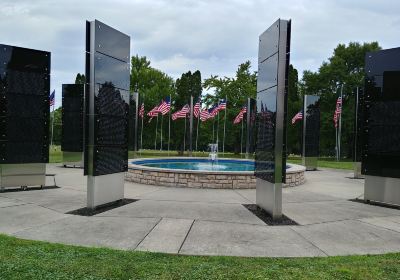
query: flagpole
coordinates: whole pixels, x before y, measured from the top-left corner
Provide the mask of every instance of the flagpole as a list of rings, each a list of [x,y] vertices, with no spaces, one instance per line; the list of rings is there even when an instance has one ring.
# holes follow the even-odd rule
[[[189,156],[192,156],[193,144],[192,146],[193,126],[193,96],[191,96],[190,99],[190,103],[189,120]]]
[[[144,119],[145,111],[143,111],[142,119],[141,124],[141,149],[143,149],[143,127]],[[144,109],[144,93],[143,95],[143,102],[142,100],[143,107]]]
[[[241,138],[240,151],[241,157],[242,155],[242,150],[243,136],[243,125],[244,121],[242,117],[241,126]]]
[[[157,135],[158,121],[158,112],[157,115],[157,119],[156,123],[155,136],[154,146],[154,150],[156,150],[156,145]]]
[[[217,154],[219,150],[218,144],[219,146],[219,111],[217,114],[217,132],[216,130],[217,136],[216,134],[217,138]]]
[[[170,148],[170,138],[171,122],[171,109],[172,103],[171,94],[170,97],[170,107],[168,121],[169,119],[168,130],[168,154],[169,156]]]
[[[53,139],[54,123],[54,111],[55,101],[55,97],[54,95],[54,100],[52,108],[52,122],[51,137],[51,147],[53,147]]]
[[[342,122],[343,104],[343,85],[342,83],[340,96],[341,100],[341,109],[339,117],[339,124],[338,141],[338,158],[340,161],[341,155],[341,136]]]
[[[213,118],[213,132],[212,136],[213,134],[212,141],[214,145],[214,137],[215,131],[214,133],[215,129],[215,118]]]
[[[163,134],[162,136],[163,128],[163,116],[161,113],[161,136],[160,134],[161,138],[161,142],[160,151],[162,151],[162,138]]]
[[[223,141],[223,156],[224,154],[224,150],[225,138],[226,126],[227,110],[227,95],[225,98],[225,108],[224,123],[224,127],[223,134],[224,132]]]
[[[196,142],[195,149],[197,152],[198,148],[197,150],[198,146],[198,137],[199,129],[200,119],[200,115],[201,109],[199,109],[198,118],[197,128],[196,137]]]
[[[183,145],[183,153],[185,152],[186,142],[186,119],[187,117],[185,116],[184,126],[184,130]]]

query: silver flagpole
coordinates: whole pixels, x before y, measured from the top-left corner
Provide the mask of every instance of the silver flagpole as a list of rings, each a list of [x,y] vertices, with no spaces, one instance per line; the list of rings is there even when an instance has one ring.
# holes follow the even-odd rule
[[[157,119],[155,133],[154,149],[155,151],[156,149],[156,145],[157,135],[158,121],[158,112],[157,115]]]
[[[339,161],[338,152],[338,129],[337,127],[335,128],[336,136],[335,140],[336,144],[335,147],[336,161]]]
[[[242,117],[241,126],[241,138],[240,151],[241,157],[242,155],[242,148],[243,144],[242,146],[243,142],[243,125],[244,121]]]
[[[163,130],[163,116],[161,113],[161,135],[160,133],[161,138],[161,142],[160,151],[162,151],[162,144]]]
[[[223,134],[224,132],[223,139],[223,156],[224,154],[224,150],[225,138],[226,126],[227,110],[227,97],[226,95],[225,102],[225,108],[224,123],[224,127]]]
[[[189,121],[189,155],[192,156],[193,144],[192,146],[193,134],[193,96],[191,96],[190,99],[190,104]]]
[[[171,94],[170,96],[170,106],[169,115],[168,120],[169,118],[168,129],[168,154],[169,156],[170,148],[170,138],[171,122],[171,109],[172,103]]]
[[[185,115],[184,128],[184,135],[183,142],[184,140],[183,145],[183,153],[185,152],[186,144],[186,118],[187,118]]]
[[[198,148],[198,135],[199,131],[200,117],[200,113],[201,109],[199,109],[198,117],[196,118],[198,118],[197,127],[196,140],[195,149],[197,152]]]
[[[218,148],[219,142],[219,113],[218,111],[217,118],[217,123],[216,136],[217,140],[216,138],[217,144],[217,154],[219,151],[219,146]]]
[[[53,147],[53,139],[54,123],[54,119],[55,115],[54,113],[55,99],[55,95],[54,97],[54,102],[52,108],[52,122],[51,137],[51,147]]]
[[[215,118],[213,118],[213,128],[212,141],[213,145],[214,143],[214,137],[215,131],[214,133],[215,129]]]
[[[340,162],[341,154],[341,138],[342,122],[343,104],[343,85],[342,83],[341,90],[341,95],[340,93],[341,101],[341,112],[339,118],[339,124],[338,141],[338,158]]]

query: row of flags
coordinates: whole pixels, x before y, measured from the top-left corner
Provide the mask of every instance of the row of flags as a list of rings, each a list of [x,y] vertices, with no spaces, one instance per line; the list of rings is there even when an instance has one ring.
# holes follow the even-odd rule
[[[338,122],[340,118],[340,116],[342,112],[342,97],[338,97],[337,101],[336,102],[336,108],[334,112],[333,119],[335,128],[338,128]],[[303,118],[303,110],[301,110],[293,117],[291,122],[293,126],[297,121],[304,119]]]
[[[209,109],[202,109],[200,99],[195,103],[193,107],[193,114],[195,118],[200,118],[200,120],[204,122],[217,116],[219,112],[225,110],[227,105],[225,99],[220,101],[220,102]],[[151,122],[152,118],[158,116],[159,112],[163,115],[167,114],[171,108],[171,104],[170,99],[168,96],[166,99],[161,101],[160,105],[156,106],[147,113],[147,116],[150,117],[149,122]],[[181,118],[186,118],[190,112],[190,108],[189,104],[185,104],[181,109],[175,112],[171,115],[171,119],[174,121]],[[243,118],[243,114],[247,113],[247,108],[243,107],[234,121],[234,124],[240,123]],[[144,118],[145,113],[144,104],[142,102],[139,112],[139,117]]]

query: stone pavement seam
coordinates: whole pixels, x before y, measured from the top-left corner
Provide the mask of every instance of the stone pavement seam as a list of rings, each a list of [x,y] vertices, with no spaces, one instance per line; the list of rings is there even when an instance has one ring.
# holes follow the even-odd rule
[[[370,226],[372,226],[379,229],[382,229],[390,231],[397,233],[400,233],[400,231],[399,231],[385,227],[370,223],[361,219],[358,219],[356,220],[362,223],[366,224]],[[400,223],[399,223],[392,221],[390,221],[396,224],[400,224]],[[387,216],[385,217],[389,217],[391,216]]]
[[[68,215],[68,216],[58,219],[54,220],[50,222],[38,225],[36,225],[32,227],[25,228],[23,229],[12,233],[12,235],[18,235],[16,234],[21,233],[28,230],[38,228],[44,226],[53,224],[53,223],[61,221],[65,219],[71,218],[72,215]]]
[[[147,201],[151,201],[168,202],[173,202],[192,203],[196,203],[213,204],[226,204],[230,205],[233,204],[237,204],[241,205],[243,203],[237,202],[226,202],[212,201],[208,201],[190,200],[177,200],[159,199],[151,199],[139,198],[139,200]]]
[[[325,256],[329,256],[325,251],[320,248],[310,240],[306,238],[293,228],[291,227],[290,229],[303,239],[314,247],[318,250],[322,252]]]
[[[161,221],[163,218],[162,216],[157,222],[150,230],[138,243],[133,250],[136,250],[138,247],[145,239],[154,229]],[[100,215],[99,218],[101,218]]]
[[[185,237],[182,242],[179,248],[178,253],[179,255],[184,244],[187,239],[188,236],[191,231],[192,228],[196,220],[197,219],[194,219],[191,224],[188,231],[185,236]]]
[[[7,208],[11,207],[20,206],[30,204],[37,206],[36,205],[28,202],[22,202],[19,204],[4,206],[0,206],[0,208]]]
[[[244,196],[239,192],[235,189],[233,191],[243,198],[251,204],[254,202],[250,200]]]

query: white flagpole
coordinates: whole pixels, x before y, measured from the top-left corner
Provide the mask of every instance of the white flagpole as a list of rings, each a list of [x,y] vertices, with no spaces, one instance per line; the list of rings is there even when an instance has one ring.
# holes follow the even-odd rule
[[[196,138],[196,142],[195,149],[197,152],[198,142],[198,135],[199,131],[200,117],[200,113],[201,109],[199,109],[198,120],[197,127]]]
[[[223,139],[223,156],[224,154],[224,146],[225,142],[226,126],[227,110],[227,97],[226,95],[225,102],[225,108],[224,123],[224,127],[223,134],[224,132]]]
[[[158,113],[157,115],[157,119],[156,123],[155,136],[154,146],[154,150],[156,150],[156,145],[157,135],[158,121]]]
[[[215,118],[213,118],[213,128],[212,141],[213,145],[214,143],[214,137],[215,131],[214,133],[215,129]]]
[[[185,152],[186,144],[186,116],[185,116],[184,120],[185,119],[184,124],[185,128],[184,126],[184,131],[183,146],[183,153]]]
[[[161,136],[160,134],[161,138],[161,142],[160,151],[162,151],[162,143],[163,129],[163,116],[161,113]]]
[[[51,147],[53,147],[53,139],[54,123],[54,118],[55,116],[54,112],[55,100],[55,95],[54,98],[52,109],[52,122],[51,137]]]
[[[242,154],[243,140],[243,125],[244,121],[242,117],[241,124],[241,138],[240,151],[241,156]]]
[[[219,113],[218,111],[217,118],[217,132],[216,130],[217,136],[216,134],[217,140],[216,140],[217,142],[217,154],[219,150],[218,144],[219,146]]]
[[[170,107],[168,121],[169,119],[168,130],[168,154],[169,156],[170,148],[170,138],[171,122],[171,109],[172,103],[171,94],[170,97]]]
[[[339,117],[339,124],[338,141],[338,158],[340,161],[341,155],[341,136],[342,122],[343,104],[343,85],[342,83],[340,96],[341,100],[341,111]]]

